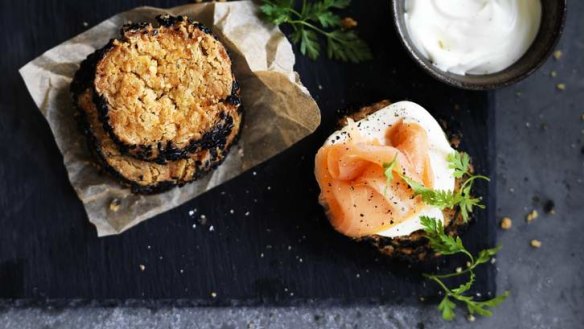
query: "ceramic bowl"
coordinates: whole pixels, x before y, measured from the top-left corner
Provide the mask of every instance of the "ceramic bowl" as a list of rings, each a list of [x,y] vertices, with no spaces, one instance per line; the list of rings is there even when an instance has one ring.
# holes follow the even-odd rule
[[[392,0],[393,18],[397,32],[405,48],[411,57],[428,73],[435,78],[443,82],[456,87],[473,90],[489,90],[511,85],[527,77],[539,68],[551,54],[559,40],[563,29],[567,10],[567,0],[542,0],[542,17],[539,31],[533,43],[525,54],[516,62],[505,70],[496,73],[481,75],[460,75],[442,71],[435,66],[418,51],[410,38],[405,22],[405,0]]]

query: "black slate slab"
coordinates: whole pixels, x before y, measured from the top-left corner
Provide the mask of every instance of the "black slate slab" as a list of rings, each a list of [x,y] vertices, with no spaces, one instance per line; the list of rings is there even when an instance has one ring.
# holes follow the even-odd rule
[[[491,159],[494,155],[492,105],[490,94],[462,91],[441,85],[425,75],[406,55],[397,42],[388,13],[388,5],[381,2],[355,2],[349,13],[361,23],[359,30],[373,48],[376,60],[362,65],[343,64],[322,59],[315,62],[299,57],[297,68],[305,84],[318,101],[323,113],[323,124],[316,133],[270,161],[193,201],[143,224],[120,236],[98,239],[67,179],[61,156],[54,143],[48,127],[27,94],[15,70],[41,52],[83,30],[83,20],[94,24],[118,12],[142,4],[137,1],[115,1],[87,2],[50,0],[27,3],[0,4],[0,12],[15,11],[0,22],[2,30],[19,24],[18,38],[0,38],[2,49],[11,49],[2,55],[1,68],[5,75],[0,83],[0,210],[0,297],[24,299],[184,299],[196,304],[297,304],[326,301],[335,304],[363,302],[408,302],[437,292],[405,264],[385,260],[367,245],[353,242],[337,234],[330,228],[316,199],[318,192],[312,173],[314,153],[324,140],[335,128],[337,118],[345,111],[386,98],[395,101],[406,99],[414,100],[448,123],[449,130],[463,133],[462,148],[473,156],[477,170],[487,174],[493,172]],[[490,211],[478,213],[477,221],[463,237],[472,250],[493,246],[495,238],[494,199],[484,185],[479,193],[488,199]],[[479,271],[476,289],[484,295],[494,290],[494,268],[485,266]],[[178,1],[150,1],[150,5],[165,7],[182,4]],[[35,13],[29,24],[20,24],[31,13]],[[206,223],[201,224],[201,215],[205,215]]]

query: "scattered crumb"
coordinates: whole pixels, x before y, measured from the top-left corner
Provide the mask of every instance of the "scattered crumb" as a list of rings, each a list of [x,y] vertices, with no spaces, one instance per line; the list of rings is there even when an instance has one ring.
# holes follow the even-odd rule
[[[537,211],[538,210],[532,210],[526,217],[526,221],[529,223],[536,219],[539,215]]]
[[[505,217],[501,220],[500,225],[501,229],[505,230],[509,230],[512,226],[512,222],[511,218],[507,217]]]
[[[254,170],[252,173],[253,176],[256,176],[257,174],[256,170],[255,172]]]
[[[85,27],[88,27],[89,25],[89,23],[85,21],[81,24]]]
[[[212,298],[216,298],[217,297],[217,293],[215,292],[211,292],[210,294]]]
[[[551,78],[552,77],[556,77],[557,76],[557,72],[554,70],[553,69],[550,73]]]
[[[319,90],[322,90],[323,88],[323,86],[319,84],[318,87]]]
[[[356,275],[357,280],[359,277],[360,279],[360,275],[358,272]]]
[[[203,214],[201,216],[200,214],[199,223],[202,225],[206,225],[207,221],[207,217]]]
[[[565,83],[559,83],[556,85],[556,89],[560,91],[564,91],[566,88],[566,87]]]
[[[462,271],[462,267],[458,267],[455,269],[456,273],[461,273]]]
[[[191,216],[192,217],[195,213],[195,211],[194,210],[190,210],[188,213],[190,217]]]
[[[117,212],[119,209],[121,204],[121,200],[116,198],[115,198],[110,202],[109,207],[109,209],[113,212]]]
[[[535,239],[530,241],[530,246],[533,248],[540,248],[542,244],[541,241]]]
[[[195,222],[192,226],[193,229],[196,229],[196,225]]]
[[[556,50],[555,52],[554,50],[553,56],[556,60],[560,60],[563,54],[561,50]]]
[[[147,249],[150,250],[151,248],[150,244],[149,246],[148,244]]]
[[[461,142],[460,136],[454,135],[450,138],[450,143],[454,148],[458,148]]]
[[[271,186],[267,186],[267,190],[271,190]]]
[[[182,275],[184,273],[184,269],[180,269],[179,271]]]
[[[491,258],[491,262],[490,260],[491,264],[495,264],[496,262],[496,258],[495,257]]]
[[[140,263],[139,267],[141,271],[145,271],[145,267],[146,269],[145,265],[141,264]]]
[[[554,215],[556,213],[555,210],[555,204],[553,200],[547,200],[543,206],[543,208],[545,213],[548,214]]]
[[[212,232],[215,230],[213,225],[212,225],[209,227],[209,231]]]
[[[231,212],[229,213],[233,215],[235,212],[232,208],[229,212]]]
[[[354,19],[351,17],[346,17],[341,20],[341,24],[344,29],[352,29],[358,26],[358,22]]]
[[[467,320],[470,322],[473,322],[477,319],[473,316],[475,315],[470,314],[467,316]]]
[[[250,213],[248,210],[245,214],[245,216],[249,216],[250,214]]]

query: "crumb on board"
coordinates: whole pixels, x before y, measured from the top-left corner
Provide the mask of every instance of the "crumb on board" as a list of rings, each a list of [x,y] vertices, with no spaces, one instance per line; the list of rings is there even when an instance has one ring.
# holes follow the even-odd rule
[[[534,239],[530,241],[530,246],[533,248],[540,248],[542,244],[541,241]]]
[[[563,52],[560,50],[556,50],[555,52],[554,50],[553,56],[556,60],[560,60],[563,55]]]
[[[501,229],[505,230],[509,230],[512,226],[512,222],[511,218],[507,217],[505,217],[501,220],[500,225]]]
[[[358,26],[358,22],[354,19],[351,17],[346,17],[341,20],[341,24],[344,29],[352,29]]]
[[[141,264],[140,263],[139,267],[142,272],[145,271],[145,267],[146,269],[145,265]]]
[[[109,205],[109,209],[113,212],[117,212],[119,209],[121,205],[121,200],[117,198],[113,198]]]
[[[551,78],[552,77],[556,77],[557,76],[557,72],[554,70],[553,69],[550,73]]]
[[[559,83],[556,85],[556,89],[560,91],[564,91],[566,88],[566,84],[564,83]]]
[[[474,322],[476,319],[474,315],[470,314],[467,316],[467,320],[470,322]]]
[[[532,210],[531,212],[527,214],[526,219],[527,222],[530,223],[534,220],[539,216],[539,212],[538,214],[537,210]]]
[[[217,293],[215,292],[211,292],[210,295],[212,298],[216,298],[217,297]]]

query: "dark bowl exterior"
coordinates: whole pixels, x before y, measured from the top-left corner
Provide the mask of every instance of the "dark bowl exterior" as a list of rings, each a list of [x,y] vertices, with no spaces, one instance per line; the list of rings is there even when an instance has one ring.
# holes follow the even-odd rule
[[[442,71],[436,67],[427,59],[418,52],[409,35],[404,18],[406,0],[392,0],[393,18],[396,30],[409,55],[427,72],[436,79],[445,83],[459,88],[473,90],[486,90],[495,89],[510,85],[526,78],[538,69],[547,59],[551,55],[561,36],[567,13],[567,0],[541,0],[542,6],[542,16],[541,25],[535,40],[526,53],[516,62],[505,70],[496,73],[483,75],[460,75]]]

